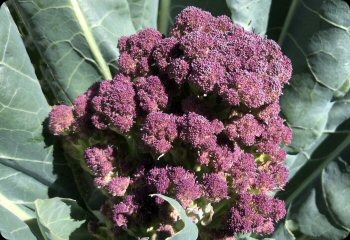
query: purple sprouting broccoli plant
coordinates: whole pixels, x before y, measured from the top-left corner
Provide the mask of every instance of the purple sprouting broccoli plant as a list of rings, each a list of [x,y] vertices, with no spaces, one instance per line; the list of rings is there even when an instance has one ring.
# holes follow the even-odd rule
[[[150,198],[150,194],[159,193],[176,199],[199,226],[201,235],[209,239],[229,239],[239,233],[253,232],[261,235],[273,233],[274,225],[286,215],[284,203],[272,196],[271,192],[283,189],[288,178],[288,172],[284,164],[286,153],[282,146],[291,143],[292,133],[280,116],[279,98],[292,73],[291,63],[275,42],[245,30],[224,16],[214,17],[209,13],[194,7],[188,7],[178,15],[169,37],[165,37],[155,29],[145,29],[131,36],[121,38],[118,44],[120,55],[118,62],[121,71],[112,79],[97,83],[76,99],[72,107],[63,105],[55,106],[50,114],[49,125],[51,133],[62,137],[68,155],[79,160],[82,167],[89,172],[95,185],[108,198],[102,208],[107,220],[106,224],[118,238],[132,233],[141,236],[154,236],[158,239],[173,235],[179,230],[178,215],[160,198]]]

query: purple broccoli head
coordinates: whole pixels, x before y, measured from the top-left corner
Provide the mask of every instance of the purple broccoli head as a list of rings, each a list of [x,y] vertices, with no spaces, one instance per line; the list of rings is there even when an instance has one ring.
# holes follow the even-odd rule
[[[292,73],[291,61],[284,55],[277,43],[242,28],[225,16],[214,17],[210,13],[194,7],[187,7],[177,17],[168,39],[155,29],[145,29],[127,37],[121,37],[118,42],[120,55],[118,61],[119,71],[113,79],[96,83],[84,93],[76,98],[72,107],[62,105],[54,106],[49,118],[49,128],[52,134],[62,136],[66,149],[77,149],[71,157],[81,160],[82,167],[92,175],[95,184],[107,198],[104,213],[113,224],[115,237],[126,239],[129,232],[149,234],[149,237],[169,237],[177,231],[178,216],[161,198],[149,198],[150,194],[159,193],[176,199],[190,216],[210,235],[222,239],[232,239],[234,235],[247,232],[262,234],[272,234],[275,223],[286,215],[284,202],[272,197],[271,192],[283,189],[288,179],[288,171],[284,164],[286,153],[284,146],[292,142],[292,132],[280,115],[279,101],[284,85],[288,83]],[[220,214],[220,229],[214,229],[210,225],[216,214]],[[165,216],[162,223],[155,216]],[[220,213],[215,206],[222,206]],[[220,230],[223,234],[215,235]]]

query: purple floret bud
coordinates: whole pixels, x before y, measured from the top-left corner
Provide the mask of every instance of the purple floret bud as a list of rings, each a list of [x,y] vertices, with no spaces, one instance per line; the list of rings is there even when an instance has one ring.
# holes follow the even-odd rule
[[[148,28],[128,37],[124,37],[119,40],[118,45],[121,54],[118,61],[118,64],[122,73],[133,76],[143,76],[147,75],[150,70],[150,63],[152,51],[154,47],[162,38],[162,34],[154,29]]]
[[[255,181],[257,165],[255,159],[253,155],[249,153],[242,153],[233,164],[232,168],[230,171],[231,174],[233,179],[233,184],[236,191],[237,192],[244,192],[248,190],[254,182]]]
[[[220,82],[225,76],[225,69],[216,61],[211,60],[213,59],[197,59],[193,61],[191,65],[192,69],[189,76],[188,77],[188,81],[194,84],[200,88],[203,91],[207,93],[212,91],[218,82]]]
[[[92,102],[94,109],[98,112],[101,117],[105,118],[108,122],[110,124],[119,131],[123,133],[128,132],[132,126],[134,122],[134,118],[136,114],[134,97],[135,95],[132,82],[126,77],[120,74],[113,79],[113,80],[101,82],[99,90],[97,95],[93,98]],[[98,127],[98,124],[95,123],[95,126]]]
[[[282,189],[284,189],[283,188],[287,182],[288,181],[289,173],[288,169],[282,164],[273,164],[269,166],[268,174],[269,172],[270,176],[274,179],[274,182],[277,188]]]
[[[266,129],[262,134],[262,138],[264,141],[268,141],[273,142],[277,145],[284,143],[286,144],[290,144],[292,139],[292,130],[284,124],[284,120],[280,117],[276,117],[267,124],[267,128]]]
[[[155,76],[151,76],[146,78],[142,77],[138,78],[135,84],[136,91],[136,95],[140,106],[144,111],[149,112],[154,112],[165,109],[168,103],[168,95],[166,91],[165,87],[159,77]]]
[[[96,82],[83,94],[82,94],[75,99],[73,104],[73,108],[75,117],[80,118],[87,118],[92,109],[91,105],[91,101],[94,96],[96,96],[97,93],[99,88],[100,82]]]
[[[171,180],[175,186],[176,197],[182,205],[183,207],[187,207],[193,203],[193,201],[201,197],[202,196],[202,192],[201,187],[197,182],[194,174],[188,171],[181,167],[172,167],[169,175]]]
[[[109,193],[113,196],[120,196],[118,197],[124,196],[125,193],[129,185],[130,181],[130,177],[122,177],[116,176],[118,177],[114,177],[108,184],[108,189]]]
[[[110,145],[95,145],[90,147],[85,150],[85,159],[88,166],[93,172],[95,176],[100,176],[104,177],[108,175],[113,169],[113,165],[117,154],[117,151],[115,147]]]
[[[94,127],[95,127],[100,130],[104,130],[108,128],[108,119],[107,121],[106,117],[102,116],[102,114],[100,114],[96,113],[91,116],[91,121]]]
[[[155,153],[159,154],[163,154],[170,150],[172,146],[172,142],[177,138],[178,134],[177,130],[176,117],[165,113],[157,112],[153,112],[148,114],[141,130],[142,132],[142,139],[146,146],[147,146]]]
[[[232,208],[230,213],[230,217],[228,221],[229,229],[230,230],[234,233],[243,233],[252,232],[256,229],[255,228],[262,225],[264,221],[263,217],[256,214],[253,208],[251,207],[252,203],[252,195],[245,193],[247,194],[241,194],[238,199],[236,206]]]
[[[260,172],[256,177],[253,185],[254,189],[257,189],[260,193],[267,194],[271,191],[273,191],[276,185],[276,184],[273,178],[270,174],[265,172]]]
[[[176,18],[175,23],[171,32],[170,35],[174,37],[179,38],[191,32],[196,31],[206,31],[208,28],[208,24],[214,20],[213,16],[208,12],[207,12],[195,7],[188,7],[181,11],[181,12]]]
[[[180,58],[175,58],[170,64],[168,68],[168,75],[172,80],[173,78],[175,82],[180,85],[183,84],[189,72],[189,65],[185,60]]]
[[[143,75],[147,72],[148,68],[146,66],[146,69],[138,69],[136,68],[140,68],[139,64],[130,54],[126,53],[121,53],[118,60],[118,65],[121,71],[122,72],[127,75],[132,75],[136,73],[137,71],[141,74],[139,75]]]
[[[74,114],[78,117],[83,117],[87,114],[89,105],[88,107],[89,100],[88,96],[85,94],[83,94],[79,96],[74,100],[73,109],[74,107]]]
[[[243,104],[250,108],[256,108],[261,106],[265,104],[265,96],[266,94],[263,89],[264,85],[264,82],[262,81],[262,77],[256,74],[252,73],[245,72],[244,74],[239,74],[235,75],[235,81],[237,88],[238,95],[239,95]]]
[[[173,59],[177,55],[179,54],[178,41],[176,38],[169,37],[171,38],[165,38],[158,42],[152,54],[154,60],[160,71],[165,72],[167,71],[168,66]]]
[[[268,124],[272,119],[277,118],[280,112],[280,107],[279,103],[276,102],[271,104],[266,106],[266,107],[262,109],[258,112],[257,117],[265,123]]]
[[[155,193],[166,194],[168,189],[170,185],[170,180],[168,174],[168,169],[162,168],[154,168],[150,170],[147,178],[147,182],[148,186],[152,189],[150,190]],[[157,203],[160,204],[164,202],[164,200],[160,198],[157,197],[156,200]]]
[[[223,33],[228,32],[233,32],[234,30],[234,23],[233,25],[232,20],[227,16],[223,15],[215,18],[212,31],[219,31]]]
[[[228,104],[232,106],[236,106],[240,104],[240,97],[236,89],[228,87],[226,84],[220,84],[219,90],[219,94]]]
[[[274,224],[279,220],[284,217],[286,212],[284,206],[283,201],[278,200],[272,198],[265,195],[253,195],[245,193],[239,196],[236,206],[231,209],[231,214],[230,218],[228,222],[230,229],[233,233],[254,232],[260,234],[271,234],[274,229]]]
[[[175,195],[176,199],[181,203],[183,207],[187,207],[193,203],[193,201],[201,197],[202,195],[202,191],[201,186],[197,183],[195,175],[181,167],[167,167],[165,168],[155,168],[151,169],[147,178],[147,183],[150,188],[152,192],[173,196],[171,195]],[[164,202],[162,199],[156,198],[156,202],[159,204]]]
[[[265,103],[268,104],[278,101],[279,98],[282,94],[282,90],[283,86],[278,78],[274,77],[264,77],[264,84],[263,88],[265,93]]]
[[[117,46],[120,52],[126,52],[128,51],[128,47],[127,43],[129,38],[131,37],[129,36],[123,36],[119,38]]]
[[[118,45],[120,49],[121,53],[126,52],[128,53],[135,58],[139,56],[148,56],[151,52],[156,44],[162,39],[162,34],[158,31],[156,29],[148,28],[128,37],[124,37],[120,39]]]
[[[227,125],[225,130],[226,134],[231,141],[236,142],[234,141],[239,141],[248,146],[250,146],[256,143],[256,139],[264,132],[264,128],[262,124],[258,122],[252,114],[247,114],[242,117]]]
[[[168,224],[161,224],[157,230],[156,233],[157,231],[157,239],[162,240],[164,240],[174,235],[175,233],[175,232],[172,226]]]
[[[192,32],[186,35],[180,39],[180,47],[183,51],[185,57],[189,59],[203,58],[207,56],[208,56],[209,53],[211,48],[214,44],[214,40],[213,37],[204,32],[196,31],[197,32]]]
[[[64,105],[56,105],[55,107],[54,105],[49,115],[49,128],[50,132],[54,135],[63,135],[67,130],[68,132],[70,128],[74,122],[73,110],[72,107]]]
[[[264,44],[265,46],[264,50],[266,54],[265,55],[265,59],[268,63],[268,67],[267,72],[270,76],[274,76],[278,78],[281,83],[287,83],[291,77],[292,75],[292,66],[291,61],[288,57],[284,56],[279,45],[275,42],[271,40],[266,39]]]
[[[228,187],[226,179],[226,177],[222,174],[211,173],[204,176],[203,183],[205,194],[208,198],[215,202],[218,202],[224,198],[228,198]]]
[[[187,143],[191,144],[195,148],[202,149],[206,149],[211,148],[216,146],[216,139],[217,139],[216,135],[220,133],[223,129],[223,124],[218,120],[213,121],[211,122],[203,116],[191,112],[179,119],[180,135],[179,134],[180,139]]]
[[[113,221],[116,227],[127,227],[127,223],[128,223],[127,217],[130,216],[137,211],[139,207],[137,203],[135,201],[135,197],[132,195],[128,195],[130,196],[126,196],[124,200],[121,202],[113,206]]]
[[[283,201],[269,197],[269,196],[260,194],[254,195],[243,193],[245,194],[240,194],[236,206],[231,209],[231,217],[229,221],[230,228],[234,233],[247,232],[255,232],[259,234],[271,234],[274,230],[274,224],[285,216],[286,212],[285,207]]]
[[[242,150],[237,147],[234,150],[227,146],[226,145],[222,146],[217,145],[216,147],[211,150],[211,152],[213,164],[215,171],[219,172],[222,171],[226,172],[230,170],[233,166],[235,162],[237,162],[239,158],[242,153]]]

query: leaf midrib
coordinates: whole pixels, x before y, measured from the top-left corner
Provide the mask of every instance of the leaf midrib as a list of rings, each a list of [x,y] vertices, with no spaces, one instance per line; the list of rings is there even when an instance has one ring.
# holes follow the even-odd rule
[[[0,206],[2,206],[18,218],[22,221],[27,221],[34,218],[30,215],[23,210],[15,204],[9,199],[7,197],[0,193]]]
[[[112,76],[107,63],[103,57],[101,52],[95,39],[84,15],[77,0],[70,0],[71,5],[80,27],[82,30],[86,40],[95,59],[100,69],[99,69],[105,80],[106,79],[112,79]]]

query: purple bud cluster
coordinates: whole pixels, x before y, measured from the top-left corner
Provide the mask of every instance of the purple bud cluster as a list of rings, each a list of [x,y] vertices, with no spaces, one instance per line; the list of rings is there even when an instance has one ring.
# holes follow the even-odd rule
[[[193,201],[201,197],[202,193],[202,190],[196,179],[195,175],[189,171],[186,170],[182,167],[167,167],[163,168],[155,168],[151,169],[147,177],[147,184],[154,192],[163,194],[164,195],[172,195],[176,197],[184,207],[189,207],[193,202]],[[157,203],[163,203],[163,200],[159,198],[156,198]]]
[[[279,98],[292,73],[291,63],[274,41],[244,30],[225,16],[214,17],[209,13],[194,7],[188,7],[178,15],[169,37],[165,37],[155,29],[146,29],[128,37],[120,38],[118,44],[120,55],[118,62],[121,71],[111,80],[106,80],[95,84],[87,91],[76,99],[72,107],[62,105],[54,107],[49,118],[49,126],[51,133],[65,137],[69,135],[78,138],[89,138],[89,129],[100,134],[113,132],[116,141],[84,141],[99,143],[84,148],[84,161],[95,180],[95,185],[110,194],[110,215],[116,229],[139,227],[140,219],[147,219],[146,213],[156,214],[164,211],[164,201],[159,198],[150,198],[148,194],[159,193],[176,199],[188,211],[205,212],[205,207],[218,204],[229,204],[225,211],[219,214],[227,236],[243,232],[254,232],[260,234],[271,234],[275,223],[285,216],[284,202],[272,197],[270,193],[283,188],[288,178],[288,172],[283,163],[286,155],[283,145],[291,143],[292,133],[280,116]],[[154,234],[172,235],[177,229],[170,220],[154,227]]]
[[[64,135],[65,132],[67,132],[73,127],[74,119],[72,107],[64,105],[53,106],[52,110],[49,115],[49,126],[50,132],[54,135]]]
[[[126,176],[127,177],[118,176],[118,172],[115,166],[119,165],[116,163],[117,155],[117,150],[114,146],[108,145],[93,145],[85,150],[85,156],[84,156],[87,165],[93,173],[94,177],[94,183],[98,188],[102,188],[109,192],[113,196],[124,196],[127,189],[130,183],[130,177]]]

